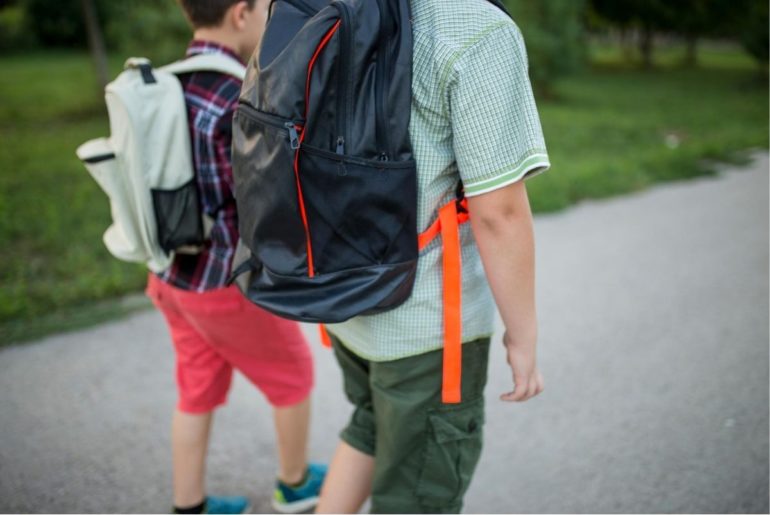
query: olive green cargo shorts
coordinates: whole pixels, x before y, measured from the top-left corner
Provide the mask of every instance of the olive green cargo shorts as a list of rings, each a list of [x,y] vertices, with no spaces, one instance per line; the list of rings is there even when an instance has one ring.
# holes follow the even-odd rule
[[[342,369],[345,393],[356,408],[348,425],[341,433],[341,438],[352,447],[375,458],[371,513],[459,513],[468,487],[481,453],[484,416],[483,392],[486,382],[490,338],[483,338],[463,345],[462,362],[462,404],[441,404],[442,350],[403,359],[385,362],[370,362],[355,355],[332,335],[335,354]]]

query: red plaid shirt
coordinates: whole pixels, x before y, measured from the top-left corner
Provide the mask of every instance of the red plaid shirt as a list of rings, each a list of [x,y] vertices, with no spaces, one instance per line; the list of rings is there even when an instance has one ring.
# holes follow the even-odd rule
[[[194,164],[202,208],[215,222],[208,241],[203,251],[196,255],[177,254],[170,268],[158,275],[161,279],[179,288],[200,292],[224,286],[231,272],[232,261],[238,237],[236,204],[233,192],[233,180],[231,160],[232,121],[240,93],[241,81],[232,76],[214,72],[196,72],[180,76],[186,99]],[[243,62],[233,50],[215,43],[195,40],[190,43],[186,53],[188,57],[199,54],[221,53]]]

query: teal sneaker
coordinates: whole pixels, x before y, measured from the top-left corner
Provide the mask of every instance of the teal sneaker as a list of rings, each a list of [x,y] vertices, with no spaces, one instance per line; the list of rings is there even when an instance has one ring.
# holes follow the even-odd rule
[[[327,467],[324,465],[310,463],[308,467],[303,483],[295,487],[290,487],[278,479],[272,501],[272,506],[278,513],[293,514],[300,513],[312,509],[317,505],[321,488],[327,472]]]
[[[249,508],[249,501],[246,497],[238,496],[207,496],[203,513],[212,514],[242,514],[247,512]]]

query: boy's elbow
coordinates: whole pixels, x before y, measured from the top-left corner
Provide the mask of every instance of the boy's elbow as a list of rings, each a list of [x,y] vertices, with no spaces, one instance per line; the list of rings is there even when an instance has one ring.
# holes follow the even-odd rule
[[[494,192],[476,197],[469,198],[469,206],[470,216],[475,232],[481,232],[494,235],[504,233],[521,224],[531,224],[531,213],[526,196],[515,195],[513,191],[503,192],[498,195]]]
[[[482,232],[486,234],[495,235],[503,234],[512,227],[525,220],[523,214],[510,206],[504,206],[500,211],[492,212],[484,212],[482,213],[472,212],[471,219],[473,224],[474,232]]]

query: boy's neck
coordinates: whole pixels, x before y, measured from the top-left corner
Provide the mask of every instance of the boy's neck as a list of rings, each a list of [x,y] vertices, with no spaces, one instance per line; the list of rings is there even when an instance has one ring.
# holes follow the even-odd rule
[[[247,60],[249,56],[243,56],[240,48],[239,47],[237,38],[230,33],[228,31],[216,28],[199,28],[194,31],[193,38],[196,40],[211,42],[227,47],[242,57],[240,58]]]

